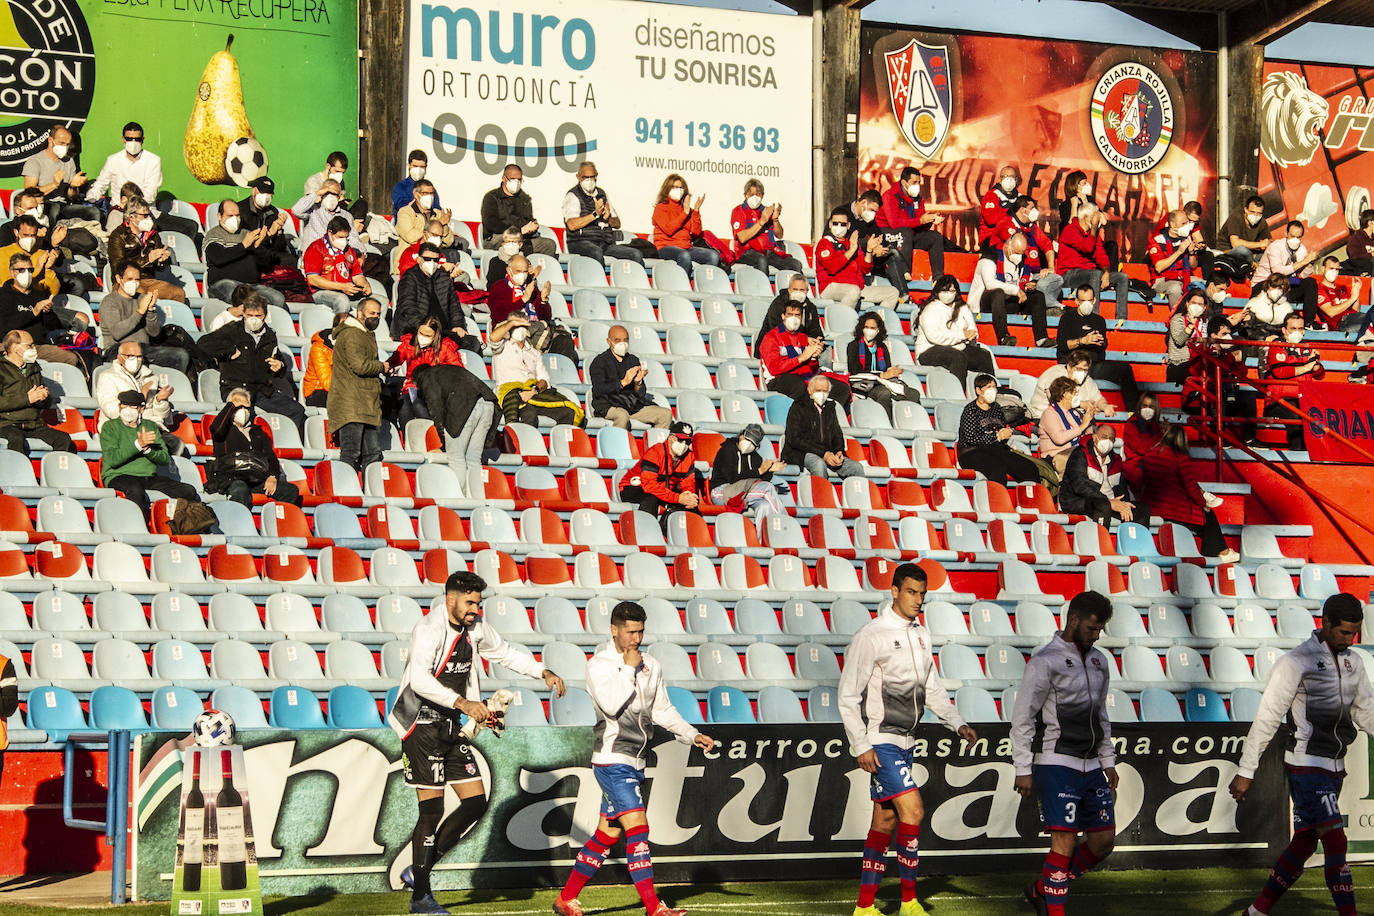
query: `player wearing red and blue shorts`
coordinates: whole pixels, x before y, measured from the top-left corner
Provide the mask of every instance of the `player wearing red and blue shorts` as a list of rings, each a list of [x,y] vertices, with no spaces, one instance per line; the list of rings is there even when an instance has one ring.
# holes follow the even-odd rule
[[[880,916],[874,902],[886,864],[886,854],[895,830],[902,897],[900,916],[923,916],[927,912],[917,900],[918,840],[924,812],[915,774],[914,733],[926,705],[969,745],[978,740],[975,731],[958,715],[937,674],[928,632],[917,622],[928,584],[924,569],[908,562],[898,567],[892,579],[892,604],[856,633],[847,649],[839,687],[838,706],[850,746],[859,766],[871,776],[872,822],[863,853],[860,890],[853,916]]]
[[[1264,916],[1299,878],[1319,843],[1323,848],[1325,877],[1339,916],[1356,916],[1353,878],[1346,859],[1348,845],[1338,801],[1345,770],[1344,757],[1360,729],[1374,735],[1374,693],[1361,660],[1351,651],[1363,619],[1363,606],[1355,596],[1340,592],[1324,601],[1322,626],[1312,637],[1278,659],[1271,670],[1230,790],[1238,802],[1245,798],[1265,749],[1287,716],[1293,730],[1285,757],[1285,767],[1293,811],[1294,833],[1289,845],[1277,860],[1263,889],[1247,911],[1248,916]]]
[[[1113,614],[1109,599],[1091,590],[1075,596],[1069,603],[1064,628],[1027,663],[1013,712],[1011,734],[1016,791],[1024,797],[1037,796],[1044,829],[1050,834],[1051,846],[1039,879],[1026,888],[1025,897],[1041,916],[1063,916],[1069,883],[1104,860],[1113,848],[1115,833],[1114,794],[1118,782],[1106,703],[1110,687],[1109,662],[1092,648]]]

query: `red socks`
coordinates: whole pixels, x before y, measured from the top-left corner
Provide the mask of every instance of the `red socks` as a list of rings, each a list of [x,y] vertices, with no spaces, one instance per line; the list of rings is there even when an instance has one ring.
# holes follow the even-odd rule
[[[891,835],[870,830],[865,844],[861,869],[861,881],[857,903],[858,908],[872,907],[881,880],[885,871],[885,858],[891,839]]]

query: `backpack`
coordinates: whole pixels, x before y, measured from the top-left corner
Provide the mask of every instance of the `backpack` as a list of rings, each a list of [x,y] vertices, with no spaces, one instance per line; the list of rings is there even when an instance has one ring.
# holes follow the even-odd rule
[[[168,524],[170,530],[174,535],[185,536],[200,535],[213,529],[218,523],[217,517],[209,506],[199,500],[180,499],[175,511]]]

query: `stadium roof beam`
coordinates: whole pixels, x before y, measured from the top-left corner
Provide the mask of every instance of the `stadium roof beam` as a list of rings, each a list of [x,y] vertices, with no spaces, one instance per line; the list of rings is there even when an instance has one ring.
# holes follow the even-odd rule
[[[1262,45],[1277,40],[1305,23],[1316,20],[1318,14],[1333,4],[1333,0],[1306,0],[1300,3],[1284,2],[1280,0],[1254,0],[1243,7],[1229,13],[1228,34],[1234,43],[1248,42]]]

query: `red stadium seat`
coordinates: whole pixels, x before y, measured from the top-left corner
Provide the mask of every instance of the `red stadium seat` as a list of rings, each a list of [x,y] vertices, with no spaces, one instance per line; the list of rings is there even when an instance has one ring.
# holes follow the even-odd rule
[[[864,580],[869,591],[890,592],[893,576],[898,564],[890,559],[879,557],[867,557],[864,562]]]
[[[406,510],[397,506],[372,506],[368,510],[364,521],[366,534],[370,537],[383,539],[392,544],[418,543],[413,523]]]
[[[593,459],[597,458],[595,447],[584,429],[568,425],[559,425],[549,432],[549,443],[554,454],[566,454],[569,458],[588,459]]]
[[[264,504],[260,511],[264,522],[261,527],[265,534],[269,530],[269,526],[275,526],[275,536],[279,538],[295,538],[308,539],[313,536],[307,519],[301,508],[292,504],[279,502]]]
[[[211,548],[207,557],[206,567],[210,577],[217,581],[228,582],[257,581],[258,575],[253,556],[245,548],[220,544]]]
[[[708,522],[700,515],[693,512],[674,512],[669,517],[669,542],[675,545],[694,548],[709,549],[716,547]]]
[[[315,466],[314,489],[317,495],[332,499],[338,499],[341,493],[350,493],[360,491],[360,486],[356,473],[346,465],[339,462],[323,461]],[[341,483],[335,479],[336,474],[351,474],[353,479]]]
[[[716,455],[725,438],[721,433],[715,432],[703,431],[695,433],[693,440],[693,451],[698,461],[702,461],[709,465],[713,464]]]
[[[524,542],[532,546],[544,545],[551,546],[570,546],[567,528],[558,515],[550,509],[539,507],[533,507],[521,515],[521,531]],[[533,532],[529,530],[530,526],[536,528]]]
[[[489,502],[496,500],[502,500],[508,502],[514,502],[510,479],[502,472],[489,466],[484,466],[480,468],[484,493],[475,496]]]
[[[408,499],[414,499],[413,488],[409,477],[401,467],[395,464],[387,462],[378,462],[379,469],[378,473],[381,479],[383,491],[382,495],[389,499],[401,498]]]
[[[888,490],[888,500],[892,508],[903,512],[912,511],[929,511],[930,507],[925,490],[916,480],[893,478],[889,481]]]
[[[314,581],[308,557],[300,550],[280,545],[266,549],[263,556],[263,568],[264,578],[270,581],[288,583]]]
[[[550,587],[572,585],[572,579],[566,562],[561,556],[539,553],[531,553],[526,557],[525,566],[528,580],[531,585]]]
[[[797,482],[797,501],[800,506],[821,509],[836,509],[840,508],[834,485],[825,477],[807,474],[800,477]]]
[[[895,551],[899,549],[892,529],[886,520],[875,516],[865,515],[856,520],[853,527],[855,548],[862,551],[875,550]]]
[[[366,583],[367,575],[363,562],[357,553],[349,548],[330,546],[320,551],[318,563],[318,579],[323,584],[343,584]]]
[[[50,579],[89,579],[89,571],[86,564],[86,559],[81,550],[72,545],[58,541],[50,541],[38,545],[34,550],[35,572],[38,577]]]
[[[678,554],[674,559],[673,572],[675,583],[678,588],[717,590],[720,586],[719,580],[711,560],[703,555],[692,553]]]
[[[1017,514],[1013,499],[1005,486],[994,481],[980,479],[975,482],[973,489],[973,504],[981,519],[990,515],[1003,515],[1012,516]]]
[[[463,542],[469,539],[460,515],[454,509],[441,506],[431,507],[437,519],[437,528],[438,540],[445,542]]]
[[[443,583],[455,572],[466,571],[466,565],[461,565],[461,557],[456,565],[453,561],[457,554],[442,548],[434,548],[426,552],[423,557],[422,564],[423,576],[426,581],[432,583]]]
[[[0,494],[0,530],[31,536],[36,534],[32,521],[24,502],[16,497],[6,494]]]
[[[1055,502],[1053,497],[1045,486],[1039,483],[1021,483],[1012,491],[1018,510],[1024,514],[1052,515],[1061,514]]]

